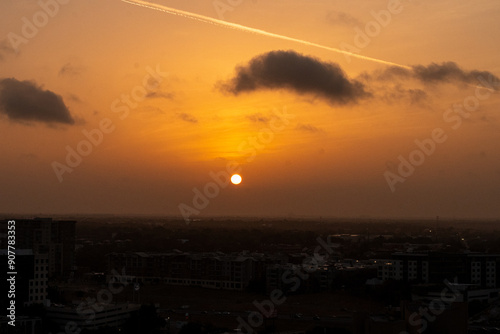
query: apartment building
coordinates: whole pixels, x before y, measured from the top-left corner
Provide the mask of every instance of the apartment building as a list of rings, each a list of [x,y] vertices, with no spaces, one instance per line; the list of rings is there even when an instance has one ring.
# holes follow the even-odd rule
[[[36,218],[32,219],[15,219],[16,225],[16,249],[32,249],[34,254],[48,254],[48,276],[53,277],[64,278],[68,277],[73,270],[75,265],[75,221],[57,221],[50,218]],[[7,220],[0,221],[0,235],[7,235]],[[0,249],[7,249],[7,238],[0,238]]]
[[[303,266],[289,263],[286,264],[276,264],[267,266],[266,279],[266,291],[270,292],[275,289],[278,289],[282,291],[312,292],[327,291],[331,290],[334,277],[334,266],[322,266],[305,271]]]
[[[378,278],[385,280],[389,279],[420,283],[443,283],[445,280],[474,285],[484,289],[489,289],[500,288],[499,272],[500,254],[472,253],[473,252],[455,253],[426,252],[428,253],[394,253],[390,259],[377,260],[378,266]]]
[[[31,249],[16,249],[15,271],[18,273],[15,276],[15,298],[17,306],[27,306],[33,304],[42,303],[47,299],[48,291],[48,254],[34,254]],[[7,271],[3,271],[1,283],[2,289],[6,295],[9,289],[7,278]],[[0,250],[0,261],[7,264],[8,250]],[[6,309],[8,304],[1,303]],[[9,301],[5,298],[5,303]]]
[[[112,271],[115,270],[121,273],[122,279],[129,281],[152,284],[159,283],[177,285],[191,285],[209,288],[216,288],[232,290],[244,290],[255,276],[258,259],[252,256],[217,253],[202,253],[194,254],[183,252],[157,253],[129,252],[127,253],[111,253],[107,255],[108,261],[108,280],[113,277]]]

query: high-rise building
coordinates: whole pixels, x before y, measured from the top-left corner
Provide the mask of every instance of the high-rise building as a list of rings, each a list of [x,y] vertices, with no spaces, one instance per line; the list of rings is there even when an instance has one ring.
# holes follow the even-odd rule
[[[15,301],[17,306],[21,307],[44,302],[48,295],[48,283],[49,277],[64,278],[68,277],[74,267],[75,221],[54,221],[50,219],[35,218],[35,219],[15,219],[15,244],[11,245],[15,254]],[[8,246],[8,221],[0,221],[0,260],[6,264],[9,257]],[[1,286],[8,284],[7,277],[3,278],[8,273],[4,271],[2,275],[2,280]],[[6,285],[1,291],[8,291]]]
[[[34,303],[42,303],[47,299],[48,287],[48,254],[34,254],[31,249],[15,249],[15,273],[15,299],[16,305],[20,307],[27,306]],[[9,291],[9,283],[7,280],[10,276],[4,271],[1,281],[2,291]],[[1,263],[7,263],[8,251],[3,248],[0,252],[0,259]],[[8,307],[8,305],[2,303],[2,307]],[[10,302],[6,298],[5,303]]]
[[[48,276],[62,278],[68,277],[74,268],[75,262],[75,221],[57,221],[50,218],[36,218],[32,219],[15,219],[16,233],[16,249],[31,249],[34,254],[47,254],[48,258]],[[0,221],[0,235],[7,235],[7,221]],[[7,238],[0,238],[0,249],[7,249]]]

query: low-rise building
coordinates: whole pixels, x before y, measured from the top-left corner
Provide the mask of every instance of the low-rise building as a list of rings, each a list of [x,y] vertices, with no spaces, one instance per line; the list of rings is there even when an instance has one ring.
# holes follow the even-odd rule
[[[13,322],[8,317],[2,316],[0,318],[0,333],[12,333],[33,334],[37,334],[42,332],[42,320],[37,317],[32,317],[22,316],[16,317],[15,322],[15,328],[9,324],[9,322]],[[15,330],[13,332],[13,327]]]
[[[276,264],[267,266],[266,275],[266,291],[270,292],[276,289],[283,291],[304,292],[312,292],[327,291],[331,290],[334,277],[334,266],[323,266],[308,268],[301,265],[289,264]]]
[[[408,252],[404,253],[394,253],[390,259],[378,260],[378,278],[385,280],[402,280],[406,282],[425,283],[443,283],[445,280],[457,282],[463,284],[472,284],[483,289],[491,289],[500,288],[500,254],[493,254],[466,252],[462,253],[449,253],[433,252],[417,253]]]
[[[71,306],[56,306],[46,307],[46,317],[59,326],[62,331],[68,326],[73,328],[72,332],[79,332],[78,329],[83,330],[94,330],[109,327],[117,328],[123,326],[130,317],[132,313],[140,309],[140,305],[132,304],[110,304],[96,303],[95,305],[91,305],[87,308],[83,308],[77,305]]]
[[[200,253],[194,254],[174,251],[169,253],[146,253],[140,252],[114,253],[108,254],[108,266],[109,270],[108,279],[113,278],[112,269],[125,273],[121,278],[130,282],[136,282],[148,284],[155,284],[160,283],[176,285],[190,285],[210,288],[234,290],[242,290],[246,288],[251,280],[255,278],[256,272],[256,264],[264,255],[258,257],[250,255],[215,253]]]

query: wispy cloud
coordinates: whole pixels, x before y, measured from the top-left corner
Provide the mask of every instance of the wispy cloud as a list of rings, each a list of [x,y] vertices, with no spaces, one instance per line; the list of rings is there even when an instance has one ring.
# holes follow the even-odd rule
[[[426,66],[424,65],[417,65],[411,66],[411,69],[406,69],[398,67],[390,67],[382,71],[374,72],[374,78],[378,80],[393,80],[397,78],[411,78],[416,79],[424,83],[432,84],[443,83],[456,83],[479,84],[478,78],[494,80],[494,81],[499,83],[500,79],[490,72],[477,70],[465,70],[460,67],[454,62],[448,61],[450,62],[436,63],[432,63]]]
[[[68,99],[74,102],[81,103],[83,102],[78,95],[74,94],[70,94],[66,97],[68,97]]]
[[[7,55],[15,54],[16,52],[12,47],[10,43],[5,39],[1,41],[0,42],[0,61],[3,61]]]
[[[74,63],[69,62],[62,66],[59,72],[59,76],[77,76],[81,74],[84,70],[83,66],[72,64]]]
[[[146,96],[148,98],[162,98],[171,100],[174,99],[174,95],[173,93],[157,91],[151,91],[153,92],[149,92]]]
[[[270,118],[266,116],[261,113],[257,113],[249,115],[247,117],[251,122],[256,123],[268,123],[270,120]]]
[[[359,20],[347,13],[333,10],[333,11],[328,12],[326,16],[327,21],[332,24],[335,25],[347,25],[349,26],[360,25],[362,24]]]
[[[316,133],[322,133],[325,132],[321,129],[313,125],[309,124],[301,124],[303,123],[296,125],[296,130],[303,131],[301,132]]]
[[[402,101],[409,105],[414,105],[425,106],[429,98],[428,92],[418,88],[405,88],[399,84],[394,85],[396,86],[386,89],[387,92],[382,96],[382,100],[390,104],[394,102],[400,102]]]
[[[193,116],[193,115],[186,113],[176,113],[177,117],[182,120],[189,123],[194,123],[194,124],[198,123],[198,119]]]

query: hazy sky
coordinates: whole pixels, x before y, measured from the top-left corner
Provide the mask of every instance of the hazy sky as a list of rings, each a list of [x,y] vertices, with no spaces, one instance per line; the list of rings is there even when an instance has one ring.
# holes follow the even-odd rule
[[[129,213],[181,215],[181,210],[197,215],[338,216],[498,218],[500,214],[500,87],[498,83],[500,75],[500,2],[493,0],[335,0],[325,1],[203,0],[198,1],[156,0],[155,4],[200,15],[197,20],[116,0],[5,0],[0,2],[0,173],[0,212],[35,214],[66,213]],[[222,176],[228,168],[238,169],[244,180],[239,186],[214,183],[211,174]],[[207,21],[205,16],[304,41],[287,40]],[[356,53],[369,58],[355,57],[315,46],[306,42]]]

